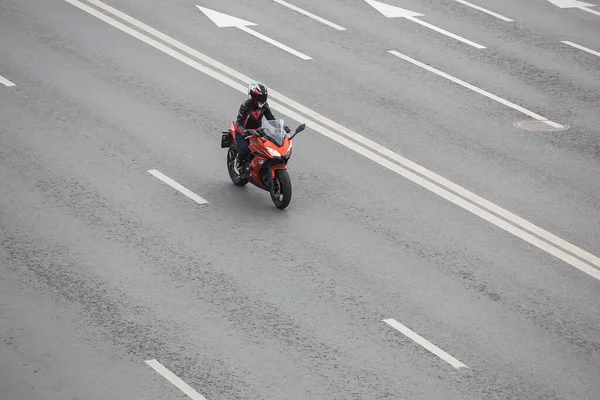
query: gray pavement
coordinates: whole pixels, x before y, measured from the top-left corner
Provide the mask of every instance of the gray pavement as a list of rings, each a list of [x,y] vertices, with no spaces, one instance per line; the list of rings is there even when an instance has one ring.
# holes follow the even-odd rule
[[[295,193],[288,211],[275,210],[267,194],[253,187],[237,188],[229,180],[218,135],[235,115],[244,95],[62,0],[3,0],[0,4],[0,74],[17,86],[0,88],[0,399],[171,399],[186,395],[143,362],[154,358],[208,399],[597,399],[600,387],[599,281],[563,261],[312,130],[313,120],[294,121],[275,109],[293,127],[305,121],[309,128],[295,139],[290,172]],[[426,15],[421,19],[489,47],[481,51],[406,20],[387,19],[362,2],[296,0],[292,2],[348,29],[338,32],[271,1],[204,1],[201,5],[260,24],[254,29],[314,58],[304,61],[234,28],[217,28],[188,1],[120,0],[106,3],[244,74],[260,80],[293,99],[596,255],[600,255],[598,124],[600,58],[560,43],[566,39],[599,51],[600,17],[578,10],[561,10],[544,1],[477,2],[516,21],[503,22],[454,2],[386,1]],[[525,132],[511,125],[525,115],[388,54],[389,49],[398,51],[572,128],[561,132]],[[458,370],[384,323],[386,318],[394,318],[469,367]],[[200,206],[147,173],[155,168],[209,201]]]

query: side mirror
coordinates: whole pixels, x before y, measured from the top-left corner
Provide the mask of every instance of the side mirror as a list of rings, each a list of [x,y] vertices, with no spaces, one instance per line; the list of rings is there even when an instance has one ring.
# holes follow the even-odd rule
[[[306,128],[306,124],[302,123],[304,124],[302,124],[297,128],[295,132],[296,134],[302,131]]]

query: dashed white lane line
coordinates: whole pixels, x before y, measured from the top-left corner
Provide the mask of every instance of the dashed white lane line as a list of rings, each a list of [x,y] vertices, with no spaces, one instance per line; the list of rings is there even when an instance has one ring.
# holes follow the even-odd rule
[[[157,178],[178,191],[194,201],[199,204],[208,204],[208,201],[207,201],[198,195],[183,186],[167,176],[156,170],[148,170],[148,172]]]
[[[279,4],[295,11],[322,23],[331,27],[337,30],[342,31],[346,30],[346,29],[338,25],[316,15],[302,9],[285,1],[281,0],[272,0]]]
[[[385,319],[383,321],[426,349],[451,365],[455,368],[470,368],[464,364],[427,340],[416,333],[399,322],[394,319]]]
[[[151,367],[185,394],[189,397],[194,400],[208,400],[200,394],[172,372],[165,367],[159,362],[156,359],[144,361]]]
[[[600,258],[509,211],[479,196],[463,187],[369,139],[270,88],[270,97],[277,100],[272,102],[271,107],[298,121],[312,118],[311,128],[315,131],[356,152],[386,168],[402,176],[506,231],[548,253],[600,281],[600,270],[593,267],[573,256],[574,255],[600,268]],[[184,52],[189,55],[219,70],[214,70],[151,38],[76,0],[64,0],[97,18],[161,51],[170,56],[242,93],[247,92],[247,86],[253,79],[233,69],[118,10],[98,0],[87,0],[89,2]],[[285,104],[300,112],[298,113],[281,105]],[[326,125],[340,134],[324,127]]]
[[[454,0],[457,2],[470,7],[477,10],[488,14],[504,21],[508,22],[512,22],[513,20],[502,15],[486,9],[484,8],[468,2],[464,0]]]
[[[0,83],[8,87],[17,86],[14,83],[5,78],[1,76],[0,77]]]
[[[537,120],[541,121],[554,128],[563,128],[563,126],[555,122],[549,120],[527,109],[477,87],[452,76],[439,70],[414,59],[401,53],[391,50],[389,53],[407,61],[424,69],[434,73],[451,81],[487,97],[502,104],[525,114]]]
[[[584,51],[594,55],[600,57],[600,52],[593,50],[569,41],[562,41],[562,43],[566,44],[573,47]]]

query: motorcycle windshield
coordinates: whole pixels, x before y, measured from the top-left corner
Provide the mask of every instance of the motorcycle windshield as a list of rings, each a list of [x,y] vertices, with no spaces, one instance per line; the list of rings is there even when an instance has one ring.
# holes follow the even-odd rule
[[[268,120],[265,118],[262,123],[262,128],[265,128],[264,134],[278,146],[282,146],[287,135],[284,129],[284,119]]]

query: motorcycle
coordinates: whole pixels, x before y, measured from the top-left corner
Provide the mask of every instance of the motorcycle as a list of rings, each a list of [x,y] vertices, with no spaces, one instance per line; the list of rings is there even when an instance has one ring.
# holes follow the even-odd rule
[[[292,195],[292,184],[286,167],[292,155],[292,139],[307,127],[304,123],[299,126],[291,136],[287,135],[283,119],[275,120],[266,120],[262,121],[262,127],[256,130],[246,130],[250,152],[247,159],[247,175],[242,175],[237,157],[239,149],[236,139],[235,122],[230,123],[229,131],[222,131],[221,148],[228,148],[227,157],[227,167],[232,182],[237,186],[244,186],[249,182],[259,188],[269,192],[274,205],[280,209],[284,209],[289,205]]]

